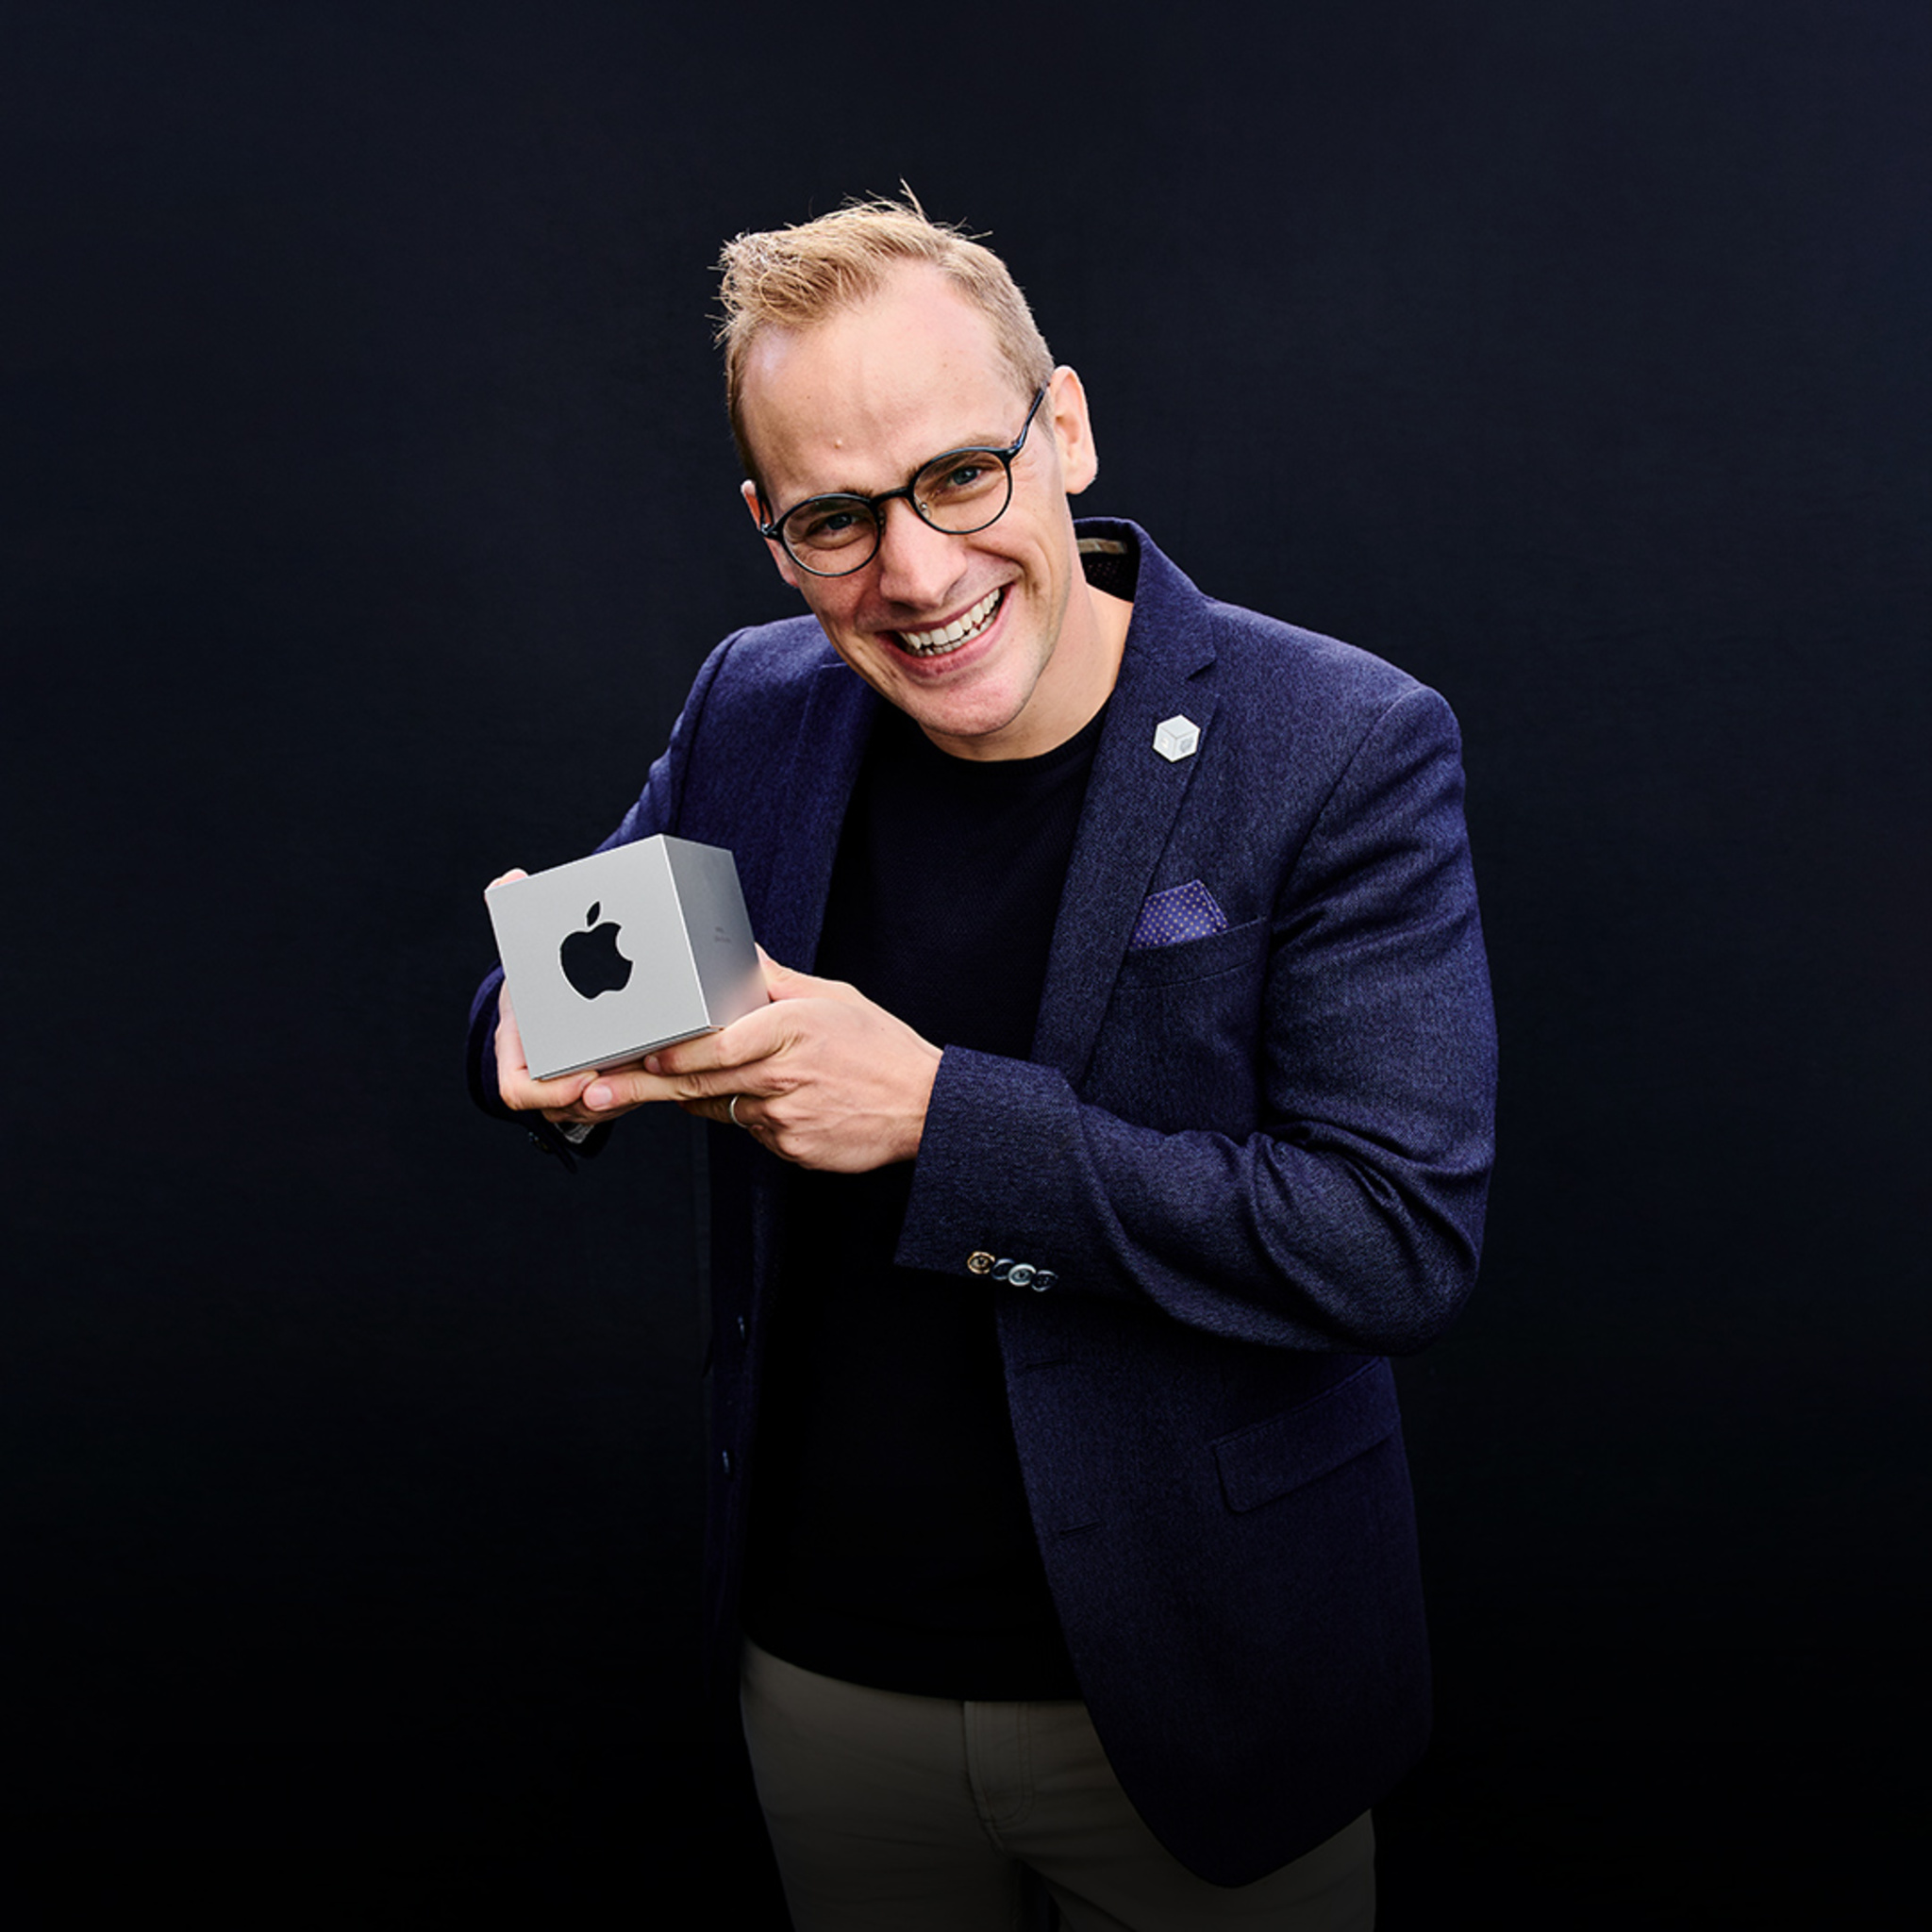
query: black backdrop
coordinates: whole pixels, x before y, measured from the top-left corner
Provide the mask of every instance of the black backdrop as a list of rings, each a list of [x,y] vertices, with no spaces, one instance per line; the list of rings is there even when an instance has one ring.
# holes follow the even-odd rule
[[[1384,652],[1445,691],[1459,711],[1506,1059],[1502,1146],[1483,1287],[1460,1328],[1402,1372],[1440,1659],[1439,1744],[1382,1815],[1388,1927],[1752,1924],[1794,1902],[1837,1924],[1893,1924],[1917,1781],[1902,1658],[1926,1610],[1911,1557],[1907,1366],[1924,1338],[1925,1013],[1924,10],[1905,0],[1329,0],[1277,11],[866,13],[601,5],[12,1],[0,23],[7,981],[11,1053],[3,1381],[8,1860],[29,1923],[81,1923],[106,1890],[257,1924],[459,1924],[494,1900],[541,1924],[613,1924],[702,1878],[759,1896],[748,1843],[694,1779],[699,1383],[688,1124],[639,1122],[576,1183],[467,1108],[458,1074],[463,1004],[490,952],[481,883],[583,850],[629,802],[708,644],[789,603],[738,507],[706,322],[718,240],[908,180],[935,212],[990,232],[1092,396],[1104,469],[1087,506],[1139,518],[1205,587]]]

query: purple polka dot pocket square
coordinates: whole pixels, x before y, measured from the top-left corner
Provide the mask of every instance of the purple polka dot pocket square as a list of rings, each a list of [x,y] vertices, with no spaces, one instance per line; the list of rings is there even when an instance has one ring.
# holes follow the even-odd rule
[[[1150,895],[1143,904],[1129,942],[1129,950],[1171,945],[1202,938],[1225,930],[1229,922],[1203,881],[1194,880]]]

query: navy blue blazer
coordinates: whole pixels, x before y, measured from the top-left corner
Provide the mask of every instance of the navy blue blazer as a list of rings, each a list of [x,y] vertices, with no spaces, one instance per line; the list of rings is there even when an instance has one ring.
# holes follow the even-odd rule
[[[938,1074],[897,1255],[902,1264],[986,1279],[993,1299],[1018,1454],[1047,1576],[1091,1717],[1124,1787],[1155,1833],[1188,1866],[1217,1884],[1246,1883],[1315,1845],[1386,1793],[1422,1752],[1428,1726],[1428,1670],[1407,1474],[1388,1355],[1420,1349],[1449,1324],[1474,1280],[1491,1149],[1494,1032],[1463,817],[1457,730],[1441,697],[1371,655],[1206,597],[1130,523],[1081,522],[1080,536],[1124,547],[1135,609],[1070,864],[1029,1060],[946,1048]],[[804,617],[738,632],[709,657],[641,796],[608,844],[665,831],[734,850],[756,932],[774,958],[811,969],[843,815],[878,701]],[[778,1200],[778,1162],[744,1135],[714,1129],[709,1623],[732,1660]],[[493,1091],[493,975],[473,1009],[472,1074],[486,1101]],[[1157,726],[1179,715],[1199,728],[1196,750],[1172,761],[1155,750]],[[1175,901],[1189,917],[1142,920],[1149,899],[1190,886]]]

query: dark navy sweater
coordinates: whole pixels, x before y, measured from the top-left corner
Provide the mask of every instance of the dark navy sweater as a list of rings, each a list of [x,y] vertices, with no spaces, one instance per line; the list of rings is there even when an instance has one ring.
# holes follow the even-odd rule
[[[763,1647],[811,1671],[884,1689],[974,1699],[1070,1697],[1079,1694],[1037,1552],[1012,1435],[988,1281],[896,1267],[892,1260],[912,1177],[910,1162],[856,1176],[790,1170],[786,1246],[774,1314],[749,1558],[745,1625]],[[1049,946],[1103,713],[1068,742],[1036,758],[978,762],[941,753],[900,712],[882,710],[842,830],[815,972],[849,982],[934,1042],[1024,1059],[1029,1055]]]

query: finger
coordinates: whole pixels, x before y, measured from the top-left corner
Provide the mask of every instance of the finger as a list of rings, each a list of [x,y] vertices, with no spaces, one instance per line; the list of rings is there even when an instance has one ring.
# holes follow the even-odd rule
[[[603,1074],[591,1078],[582,1096],[583,1106],[595,1114],[653,1102],[672,1101],[680,1104],[747,1091],[747,1075],[742,1068],[721,1068],[675,1075],[655,1074],[641,1069]]]
[[[541,1081],[531,1074],[506,981],[500,991],[498,1006],[497,1054],[500,1075],[514,1076],[520,1088],[531,1090],[562,1085],[579,1079],[579,1075],[567,1075],[557,1081]]]
[[[544,1080],[525,1075],[517,1084],[515,1098],[507,1090],[506,1102],[517,1110],[538,1110],[546,1112],[576,1108],[581,1101],[584,1091],[596,1077],[595,1069]]]
[[[774,960],[759,943],[758,952],[764,974],[769,997],[773,999],[798,997],[803,984],[811,983],[810,976]]]
[[[681,1108],[689,1114],[726,1125],[734,1125],[750,1132],[759,1124],[749,1096],[740,1093],[717,1095],[679,1102]]]
[[[498,1004],[498,1056],[500,1064],[510,1063],[523,1068],[527,1066],[506,979],[500,986]]]
[[[848,983],[817,977],[776,962],[759,946],[758,953],[764,968],[768,998],[773,1001],[815,997],[837,999],[847,1003],[861,1002],[865,997]]]
[[[771,1057],[782,1047],[791,1030],[767,1008],[756,1008],[722,1029],[659,1049],[646,1057],[643,1065],[651,1074],[680,1079],[706,1073],[740,1069]]]
[[[491,880],[485,890],[486,893],[507,883],[528,877],[528,874],[520,868],[511,868]]]
[[[599,1118],[646,1104],[682,1101],[696,1095],[690,1083],[655,1075],[640,1068],[593,1074],[588,1077],[579,1101],[588,1118]]]
[[[500,991],[498,1005],[497,1057],[499,1094],[505,1105],[517,1111],[548,1111],[572,1108],[579,1102],[584,1088],[597,1076],[594,1069],[542,1081],[531,1075],[506,982]]]
[[[777,1140],[775,1123],[765,1117],[758,1101],[746,1093],[721,1095],[679,1103],[685,1113],[750,1134],[763,1147],[784,1159],[791,1160],[794,1158]]]

